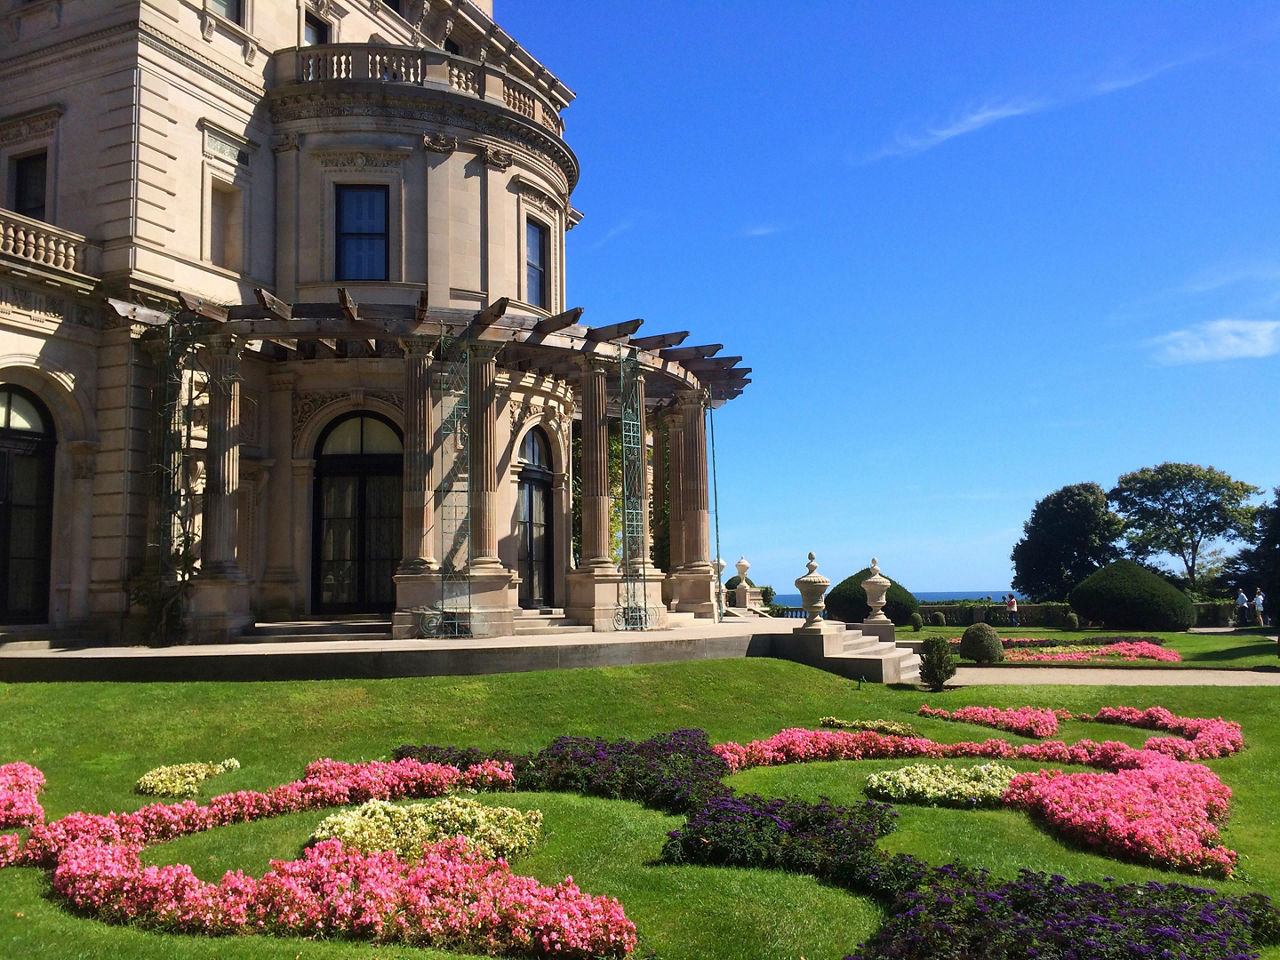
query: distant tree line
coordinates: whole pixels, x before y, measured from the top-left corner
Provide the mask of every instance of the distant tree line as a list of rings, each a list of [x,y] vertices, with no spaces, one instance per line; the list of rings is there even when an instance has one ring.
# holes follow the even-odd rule
[[[1165,463],[1122,475],[1110,492],[1091,482],[1068,485],[1037,501],[1010,556],[1014,566],[1013,589],[1035,601],[1065,601],[1073,588],[1098,569],[1124,557],[1162,575],[1194,597],[1224,596],[1239,587],[1258,587],[1280,599],[1280,486],[1275,489],[1273,503],[1256,506],[1249,502],[1264,491],[1210,467],[1179,463]],[[1222,545],[1240,544],[1238,551],[1229,557]],[[1163,565],[1171,559],[1182,568],[1174,571]]]

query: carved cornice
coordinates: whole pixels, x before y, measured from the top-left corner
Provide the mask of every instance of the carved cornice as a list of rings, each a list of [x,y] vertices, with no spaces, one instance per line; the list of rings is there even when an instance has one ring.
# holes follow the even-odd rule
[[[501,107],[458,94],[407,86],[392,90],[384,82],[344,82],[341,97],[328,92],[300,89],[297,84],[282,92],[273,92],[270,102],[271,118],[275,124],[347,118],[377,118],[390,126],[400,120],[407,127],[459,128],[501,141],[503,145],[494,149],[515,150],[533,157],[563,175],[566,192],[571,192],[579,176],[578,160],[565,142],[539,123],[525,119]]]
[[[317,152],[311,155],[326,169],[386,169],[400,166],[407,155],[398,152],[341,150]]]

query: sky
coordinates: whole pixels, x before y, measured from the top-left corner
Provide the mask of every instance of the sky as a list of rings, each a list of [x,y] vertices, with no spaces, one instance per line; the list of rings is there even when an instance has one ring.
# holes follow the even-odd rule
[[[878,558],[883,572],[913,591],[1008,589],[1011,551],[1036,501],[1067,484],[1094,481],[1109,490],[1122,474],[1170,460],[1211,466],[1267,490],[1280,485],[1280,388],[1280,10],[1265,3],[764,3],[751,0],[495,0],[495,19],[578,95],[562,116],[583,173],[571,201],[586,217],[567,237],[567,298],[593,327],[643,316],[642,335],[689,329],[688,343],[720,343],[754,372],[744,394],[713,413],[719,557],[748,559],[751,579],[790,594],[811,550],[833,585]]]

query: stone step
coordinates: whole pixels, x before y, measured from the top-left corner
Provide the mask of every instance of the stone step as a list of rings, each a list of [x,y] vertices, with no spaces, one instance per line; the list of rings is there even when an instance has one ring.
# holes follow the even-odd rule
[[[359,641],[384,641],[392,638],[389,627],[386,631],[376,632],[303,632],[262,635],[246,633],[233,642],[254,644],[283,643],[313,643]]]
[[[539,636],[569,634],[592,633],[594,629],[589,625],[570,624],[556,625],[537,625],[516,623],[514,631],[515,636]]]
[[[322,636],[383,635],[389,634],[391,625],[390,619],[370,617],[355,619],[333,619],[264,623],[256,624],[245,632],[243,639],[267,639],[299,635]]]
[[[542,608],[522,608],[517,611],[515,615],[517,620],[524,618],[538,618],[543,617],[564,618],[564,608],[554,607],[544,607]]]

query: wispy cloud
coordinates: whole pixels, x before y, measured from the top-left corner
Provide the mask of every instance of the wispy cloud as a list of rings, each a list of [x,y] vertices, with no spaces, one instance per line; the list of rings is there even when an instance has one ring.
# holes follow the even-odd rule
[[[751,224],[742,228],[741,235],[748,238],[755,238],[767,236],[780,232],[783,228],[774,224]]]
[[[1235,359],[1261,358],[1280,353],[1280,321],[1260,320],[1218,319],[1171,332],[1148,341],[1148,345],[1154,348],[1156,361],[1165,365],[1181,365]]]
[[[601,247],[629,231],[635,226],[635,222],[634,218],[628,218],[616,224],[608,230],[589,247],[592,249],[597,249]]]
[[[1143,70],[1099,79],[1052,95],[1011,97],[990,100],[959,111],[945,122],[932,122],[921,130],[899,129],[891,142],[862,161],[867,163],[886,158],[918,155],[958,137],[979,131],[1003,121],[1040,113],[1067,105],[1105,96],[1146,83],[1165,73],[1201,59],[1208,54],[1198,54]]]

